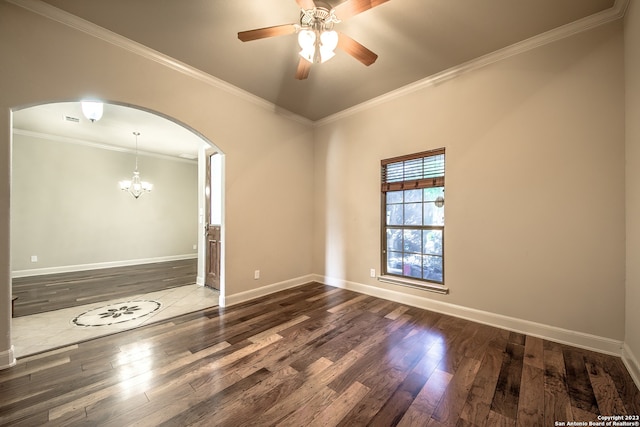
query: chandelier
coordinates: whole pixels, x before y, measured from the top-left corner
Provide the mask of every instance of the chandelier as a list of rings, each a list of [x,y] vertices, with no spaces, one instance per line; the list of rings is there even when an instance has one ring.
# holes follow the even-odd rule
[[[152,191],[153,186],[150,182],[141,181],[140,176],[138,169],[138,136],[141,134],[138,132],[132,132],[135,136],[136,145],[135,146],[135,169],[131,180],[123,180],[119,182],[120,189],[129,193],[135,198],[138,199],[144,192],[148,193]]]

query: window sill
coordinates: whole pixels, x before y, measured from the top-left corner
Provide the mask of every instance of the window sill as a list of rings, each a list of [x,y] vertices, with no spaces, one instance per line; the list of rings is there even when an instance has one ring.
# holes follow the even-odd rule
[[[403,278],[392,276],[382,275],[384,276],[378,276],[378,281],[379,281],[396,285],[404,286],[427,291],[432,292],[443,294],[449,294],[449,289],[443,286],[420,281]]]

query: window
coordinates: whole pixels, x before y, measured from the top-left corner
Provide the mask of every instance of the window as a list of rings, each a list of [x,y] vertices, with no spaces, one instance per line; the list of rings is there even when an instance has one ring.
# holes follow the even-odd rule
[[[444,190],[445,148],[436,150],[383,160],[381,161],[382,183],[382,272],[384,276],[394,276],[415,285],[423,284],[427,287],[431,284],[444,285]]]

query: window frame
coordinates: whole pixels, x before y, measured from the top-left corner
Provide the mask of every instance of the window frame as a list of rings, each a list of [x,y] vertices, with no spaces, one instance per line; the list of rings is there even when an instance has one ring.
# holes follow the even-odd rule
[[[387,192],[441,187],[445,190],[445,148],[432,150],[381,160],[381,246],[380,250],[381,274],[377,279],[384,282],[447,294],[449,289],[445,287],[445,224],[439,225],[409,225],[405,224],[399,225],[387,224]],[[395,273],[388,272],[388,253],[387,233],[388,229],[412,230],[426,231],[431,230],[440,230],[442,234],[441,248],[442,282]],[[421,160],[425,164],[424,159],[436,157],[442,155],[442,166],[434,169],[426,169],[423,165],[420,173],[416,173],[406,168],[406,161]],[[401,180],[397,175],[393,175],[394,171],[388,169],[388,165],[403,162],[403,175]],[[421,256],[429,255],[434,256],[439,255],[426,254],[423,246]],[[402,254],[403,258],[407,252],[403,246]],[[403,199],[402,206],[407,204]],[[410,175],[408,180],[405,174]]]

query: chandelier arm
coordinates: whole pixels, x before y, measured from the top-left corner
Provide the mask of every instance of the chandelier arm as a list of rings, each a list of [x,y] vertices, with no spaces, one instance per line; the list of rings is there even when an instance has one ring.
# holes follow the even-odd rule
[[[137,173],[138,169],[138,136],[141,134],[138,132],[134,132],[135,138],[135,170]]]

